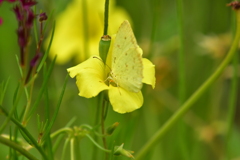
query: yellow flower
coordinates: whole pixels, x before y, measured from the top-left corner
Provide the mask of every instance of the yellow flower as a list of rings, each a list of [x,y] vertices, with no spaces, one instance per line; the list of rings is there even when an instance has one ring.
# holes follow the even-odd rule
[[[105,0],[85,0],[86,5],[87,7],[85,8],[86,12],[84,14],[83,5],[83,0],[74,0],[70,2],[65,11],[59,15],[56,19],[56,25],[54,37],[49,56],[53,59],[57,54],[57,63],[61,64],[65,63],[74,58],[75,62],[81,62],[85,60],[92,55],[98,53],[98,46],[100,38],[103,33],[103,26],[104,4]],[[109,21],[109,33],[114,33],[123,20],[129,19],[129,17],[125,10],[119,7],[115,7],[115,0],[110,0]],[[46,45],[47,45],[51,37],[48,37]],[[87,23],[83,20],[86,19]]]
[[[112,69],[112,64],[115,59],[112,56],[114,51],[114,47],[121,47],[115,43],[115,39],[113,35],[107,59],[106,66],[103,62],[99,56],[95,55],[90,57],[89,59],[78,65],[67,69],[71,77],[76,77],[77,81],[76,83],[80,92],[79,91],[79,95],[84,97],[89,98],[97,96],[100,92],[104,90],[108,90],[108,94],[109,100],[112,105],[114,111],[121,113],[131,112],[141,107],[143,103],[143,98],[142,94],[140,90],[135,90],[135,84],[133,80],[133,90],[131,90],[131,87],[125,87],[128,85],[122,85],[115,81],[113,76]],[[142,57],[142,51],[140,47],[136,45],[136,49],[139,54],[141,62],[138,62],[142,65],[140,74],[144,77],[140,80],[142,81],[140,85],[144,83],[151,85],[154,89],[155,85],[155,66],[147,59]],[[126,51],[125,48],[121,48],[125,56],[127,52],[131,54],[131,52]],[[119,68],[124,67],[125,63],[119,64],[124,66],[118,66]],[[134,74],[136,70],[131,68],[133,70],[129,71]],[[128,35],[123,35],[124,38],[128,37]],[[126,32],[126,34],[132,34],[127,32]],[[121,75],[117,75],[120,77],[121,79]],[[120,35],[117,34],[116,37]]]

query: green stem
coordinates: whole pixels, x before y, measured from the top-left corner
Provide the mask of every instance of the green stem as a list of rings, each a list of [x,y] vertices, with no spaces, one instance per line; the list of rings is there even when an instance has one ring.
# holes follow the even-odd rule
[[[214,82],[221,74],[225,68],[229,63],[232,59],[238,47],[240,36],[240,12],[238,9],[236,12],[236,17],[237,21],[236,25],[236,34],[234,40],[230,49],[227,55],[220,65],[216,70],[193,94],[180,108],[177,112],[173,115],[172,116],[151,138],[140,150],[136,156],[136,160],[142,159],[159,141],[174,125],[192,106],[200,97]]]
[[[10,116],[11,121],[26,135],[36,148],[43,157],[45,160],[48,160],[48,158],[43,149],[41,146],[39,146],[37,142],[33,137],[23,125],[21,124],[15,119],[11,117]],[[1,106],[0,107],[5,115],[8,116],[9,116],[9,115],[5,109]]]
[[[234,118],[236,110],[237,95],[238,91],[238,59],[238,55],[236,54],[233,61],[233,75],[232,79],[231,88],[229,96],[230,98],[228,108],[229,106],[227,118],[227,123],[226,140],[226,145],[227,159],[231,159],[230,150],[232,149],[229,146],[231,134],[232,132]]]
[[[81,10],[82,8],[83,22],[83,30],[82,30],[84,38],[83,45],[83,53],[80,53],[85,57],[81,57],[84,58],[81,60],[84,60],[89,57],[89,36],[88,32],[89,34],[88,19],[87,0],[82,0],[82,6]]]
[[[105,124],[104,126],[105,118],[106,118],[105,116],[106,114],[105,113],[106,107],[106,103],[108,103],[104,100],[103,99],[102,108],[101,121],[101,125],[102,135],[106,135],[105,134]],[[107,149],[107,145],[106,138],[105,136],[102,137],[103,144],[105,149]],[[106,151],[106,158],[105,159],[107,160],[108,159],[108,155]]]
[[[26,150],[19,145],[8,139],[4,138],[1,136],[0,137],[0,143],[4,144],[14,149],[15,150],[16,150],[26,157],[27,158],[33,160],[37,160],[37,158],[35,157]]]
[[[109,5],[109,0],[105,0],[105,6],[104,19],[104,30],[103,35],[107,35],[108,27],[108,19]]]
[[[61,156],[61,160],[64,160],[65,158],[66,153],[67,149],[70,139],[71,138],[67,138],[64,143],[63,148],[62,155]]]
[[[53,139],[57,136],[61,134],[66,132],[70,133],[73,132],[71,128],[62,128],[58,130],[53,133],[52,133],[50,137],[52,138],[50,139]]]
[[[70,156],[71,160],[75,160],[74,155],[74,147],[73,142],[74,144],[73,140],[74,142],[74,138],[71,138],[70,143]]]
[[[185,51],[184,44],[184,37],[183,14],[183,7],[182,0],[176,0],[177,2],[177,6],[178,24],[178,28],[180,40],[180,49],[178,53],[178,66],[179,80],[178,91],[180,104],[183,104],[184,101],[186,96],[186,88],[185,83],[186,85],[185,74],[185,68],[184,64],[185,64],[184,60],[185,54],[184,56]]]
[[[74,139],[74,149],[75,155],[74,155],[76,159],[77,160],[81,160],[81,155],[80,152],[81,154],[80,149],[80,143],[79,145],[80,140],[79,137],[75,136]]]
[[[29,112],[31,105],[32,98],[34,85],[34,81],[32,81],[30,88],[30,94],[29,94],[26,86],[24,86],[24,88],[27,100],[27,105],[24,111],[24,113],[22,121],[23,125],[26,126],[27,124],[26,118]]]
[[[102,147],[95,141],[94,140],[89,134],[86,134],[86,137],[90,139],[91,143],[92,141],[94,145],[100,149],[108,153],[111,153],[111,150],[106,149]]]

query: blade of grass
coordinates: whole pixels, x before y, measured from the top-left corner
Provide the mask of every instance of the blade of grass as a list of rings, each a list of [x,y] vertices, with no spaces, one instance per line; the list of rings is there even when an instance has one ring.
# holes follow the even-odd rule
[[[49,79],[51,74],[56,60],[56,55],[50,66],[45,78],[44,78],[42,86],[38,94],[37,98],[30,111],[29,110],[29,114],[25,113],[23,120],[23,124],[24,124],[30,119],[34,112],[36,110],[39,103],[41,99],[45,89],[47,87],[47,83]]]
[[[2,124],[0,130],[0,132],[1,134],[6,127],[11,118],[14,113],[15,109],[16,110],[17,103],[19,100],[20,95],[19,97],[20,94],[21,96],[20,92],[22,91],[19,91],[19,83],[14,93],[13,102],[13,106],[12,106],[8,116],[4,122]]]
[[[5,95],[6,91],[9,81],[10,78],[8,78],[6,82],[3,81],[0,85],[0,92],[1,90],[0,95],[0,105],[2,105]]]
[[[68,79],[69,76],[67,75],[65,79],[61,94],[60,93],[60,97],[55,110],[53,117],[50,122],[46,130],[45,131],[45,132],[42,139],[43,139],[43,142],[46,137],[46,135],[47,135],[49,134],[52,127],[57,117],[59,109],[60,109],[60,107],[63,97],[66,87]]]
[[[51,47],[54,35],[55,31],[55,20],[53,24],[53,29],[50,40],[48,47],[45,53],[38,66],[36,72],[37,70],[37,73],[40,71],[43,65],[46,60]]]
[[[45,131],[49,125],[50,114],[49,99],[48,92],[48,88],[46,88],[45,91],[45,121],[46,121],[42,130],[44,133]],[[45,146],[48,153],[48,155],[50,159],[50,160],[54,160],[54,156],[52,148],[52,142],[50,136],[50,134],[47,134],[46,139],[46,143],[44,143],[44,147]],[[44,74],[46,71],[46,67],[44,67]]]
[[[51,20],[54,10],[55,9],[53,9],[48,17],[48,18],[45,24],[43,30],[43,34],[45,32],[46,28]]]
[[[19,56],[15,55],[17,63],[17,67],[18,66],[21,77],[23,78],[23,72],[21,66],[19,62],[20,62],[18,57]]]

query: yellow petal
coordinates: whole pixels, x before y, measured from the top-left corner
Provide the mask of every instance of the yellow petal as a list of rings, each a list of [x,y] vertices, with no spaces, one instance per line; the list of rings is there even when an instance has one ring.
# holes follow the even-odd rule
[[[76,82],[77,85],[79,90],[79,96],[82,96],[88,98],[94,97],[98,95],[101,91],[106,90],[109,88],[105,83],[104,69],[104,65],[100,57],[96,56],[93,56],[89,58],[89,59],[78,65],[70,68],[68,69],[67,70],[72,78],[76,76],[77,81]]]
[[[143,60],[143,78],[142,82],[147,84],[152,85],[152,88],[155,88],[156,79],[155,76],[155,65],[152,64],[152,62],[145,58],[141,59]]]
[[[113,110],[119,113],[122,113],[131,112],[141,107],[143,103],[143,97],[141,91],[137,93],[127,91],[122,88],[118,87],[114,87],[110,85],[109,87],[109,91],[108,91],[110,103],[112,104]]]

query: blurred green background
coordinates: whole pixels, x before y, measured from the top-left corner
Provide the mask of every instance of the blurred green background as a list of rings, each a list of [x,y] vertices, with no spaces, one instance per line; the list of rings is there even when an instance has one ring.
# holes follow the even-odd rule
[[[124,143],[125,148],[137,152],[150,138],[169,118],[180,106],[178,91],[179,84],[178,71],[178,57],[179,47],[177,13],[176,1],[162,0],[116,0],[116,5],[125,9],[131,17],[134,32],[137,40],[144,52],[143,57],[149,58],[156,66],[156,87],[153,91],[150,86],[144,86],[143,90],[144,100],[144,105],[138,110],[131,113],[123,114],[119,114],[115,112],[109,107],[108,116],[106,120],[106,126],[109,126],[115,122],[121,123],[112,136],[107,138],[108,143],[113,142],[117,145]],[[191,110],[173,127],[147,156],[148,160],[212,160],[225,159],[228,154],[228,159],[235,160],[240,159],[240,139],[239,98],[237,98],[235,116],[230,137],[226,143],[226,121],[229,108],[229,97],[232,73],[232,69],[230,65],[224,73],[198,101],[194,105]],[[234,31],[234,12],[230,7],[226,7],[227,3],[232,2],[227,0],[205,0],[197,1],[183,0],[183,14],[185,55],[186,91],[185,100],[212,74],[224,57],[230,47],[231,41],[231,36]],[[4,102],[5,106],[11,107],[14,91],[20,78],[15,56],[19,54],[16,31],[17,27],[15,16],[12,10],[13,4],[5,2],[0,7],[0,16],[3,20],[3,24],[0,27],[0,82],[4,81],[10,78],[8,89]],[[97,98],[88,99],[77,96],[78,92],[74,79],[69,79],[57,120],[52,131],[54,131],[66,125],[69,120],[73,117],[78,117],[73,125],[89,124],[93,126],[97,110]],[[55,66],[48,85],[52,112],[54,111],[64,80],[67,73],[66,69],[75,65],[74,60],[62,65],[56,64]],[[58,0],[40,0],[37,5],[37,10],[46,11],[48,15],[54,9],[53,19],[64,10],[70,1],[66,0],[56,1]],[[85,138],[81,140],[80,146],[83,159],[91,159],[92,155],[96,154],[97,159],[103,159],[104,155],[102,151],[93,152],[92,142]],[[37,119],[34,116],[28,126],[31,132],[37,138],[38,134],[36,123]],[[0,159],[6,159],[9,149],[0,143]],[[34,96],[37,94],[41,86],[42,77],[41,72],[35,84]],[[37,112],[42,119],[44,116],[44,107],[39,106]],[[113,159],[120,160],[130,159],[126,157],[120,156]],[[46,35],[51,33],[51,25],[49,25]],[[60,159],[61,147],[55,159]],[[4,116],[0,115],[0,121],[4,121]],[[230,150],[225,149],[228,143]],[[34,52],[34,47],[30,47],[31,51]],[[32,40],[32,44],[37,43]],[[5,133],[9,133],[7,129]]]

